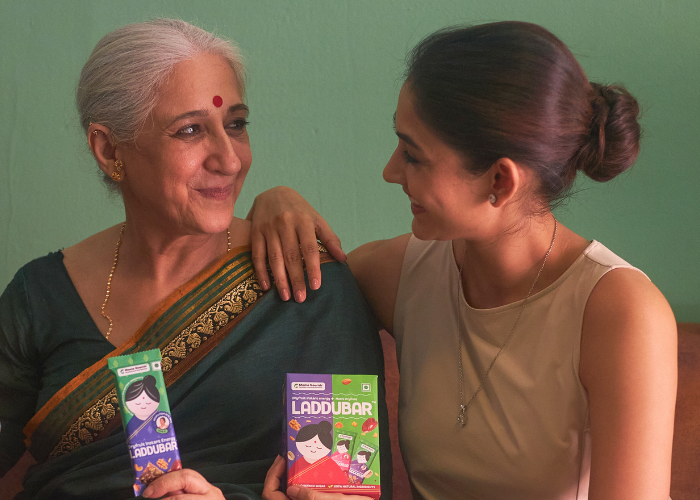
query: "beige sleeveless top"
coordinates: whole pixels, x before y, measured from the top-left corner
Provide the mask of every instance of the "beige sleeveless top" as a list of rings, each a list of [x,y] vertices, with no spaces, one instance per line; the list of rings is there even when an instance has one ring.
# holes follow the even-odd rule
[[[507,345],[492,368],[481,391],[468,409],[466,427],[459,427],[458,318],[457,306],[461,307],[462,329],[461,349],[464,373],[464,402],[469,400],[516,320],[523,301],[491,309],[472,309],[457,291],[460,285],[451,241],[422,241],[411,236],[403,263],[394,318],[394,327],[400,371],[399,426],[401,448],[416,498],[433,499],[587,499],[590,464],[589,412],[587,394],[579,379],[580,336],[585,305],[594,286],[603,275],[617,267],[632,267],[596,241],[592,242],[570,268],[552,285],[531,296]]]

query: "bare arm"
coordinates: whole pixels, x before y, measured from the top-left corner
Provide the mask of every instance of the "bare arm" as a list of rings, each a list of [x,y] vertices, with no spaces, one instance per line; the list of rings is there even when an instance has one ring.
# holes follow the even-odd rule
[[[609,273],[601,279],[591,294],[584,315],[581,345],[580,377],[589,394],[592,456],[589,498],[593,500],[646,500],[665,500],[669,498],[671,457],[677,376],[677,335],[675,319],[668,304],[657,288],[640,273],[634,270],[620,269]]]
[[[303,302],[306,297],[306,290],[303,267],[305,262],[310,286],[313,291],[321,286],[321,274],[317,238],[329,251],[334,258],[343,263],[346,259],[338,238],[327,223],[310,204],[293,189],[285,187],[276,187],[264,192],[257,196],[247,218],[252,221],[251,241],[254,267],[264,289],[268,288],[270,283],[266,263],[267,257],[275,280],[276,287],[283,300],[288,300],[293,295],[297,302]]]
[[[359,288],[383,327],[393,335],[393,319],[401,272],[405,251],[411,235],[406,234],[392,239],[371,242],[359,247],[348,254],[348,263],[358,283]]]

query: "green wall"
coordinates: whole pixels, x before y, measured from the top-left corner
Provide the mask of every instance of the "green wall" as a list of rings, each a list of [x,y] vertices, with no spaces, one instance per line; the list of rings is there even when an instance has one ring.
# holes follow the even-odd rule
[[[561,37],[578,57],[592,81],[623,82],[642,102],[645,135],[641,155],[633,171],[607,184],[579,182],[577,195],[557,213],[564,223],[587,238],[596,238],[647,273],[670,300],[679,321],[700,321],[700,233],[696,190],[700,180],[695,161],[700,155],[700,28],[699,0],[408,0],[400,2],[374,0],[320,1],[264,0],[230,1],[0,1],[0,289],[26,261],[74,243],[124,218],[119,199],[110,198],[100,183],[74,110],[73,95],[78,74],[95,43],[114,27],[155,17],[179,17],[236,40],[248,60],[253,166],[236,211],[244,216],[257,192],[281,183],[295,187],[321,211],[340,235],[346,250],[366,241],[393,236],[410,230],[411,213],[401,188],[383,183],[380,172],[396,145],[390,122],[400,86],[405,53],[424,35],[448,24],[513,19],[540,23]]]

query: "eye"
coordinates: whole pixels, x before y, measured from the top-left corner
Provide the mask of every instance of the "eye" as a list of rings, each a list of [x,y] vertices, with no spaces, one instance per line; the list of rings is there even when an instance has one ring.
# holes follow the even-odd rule
[[[189,124],[177,130],[175,134],[176,136],[185,137],[190,137],[200,132],[201,128],[198,124]]]
[[[417,159],[408,153],[406,149],[402,151],[402,155],[403,157],[405,162],[409,164],[415,164],[419,163]]]
[[[232,121],[226,128],[233,133],[241,133],[245,131],[250,122],[243,118],[239,118]]]

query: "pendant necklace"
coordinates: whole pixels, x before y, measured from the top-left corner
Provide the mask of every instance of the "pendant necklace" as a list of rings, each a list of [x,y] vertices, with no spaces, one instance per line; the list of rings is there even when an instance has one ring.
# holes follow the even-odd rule
[[[466,255],[466,246],[464,251],[461,265],[458,270],[457,293],[458,317],[458,357],[460,406],[457,421],[461,428],[466,425],[466,412],[476,397],[482,389],[485,381],[496,361],[506,346],[516,327],[521,317],[526,304],[545,266],[547,259],[551,252],[556,238],[558,224],[556,218],[555,221],[554,231],[550,245],[545,255],[541,266],[521,306],[517,317],[509,333],[481,379],[479,386],[466,404],[464,404],[463,381],[463,371],[461,351],[462,333],[461,298],[461,285]]]

